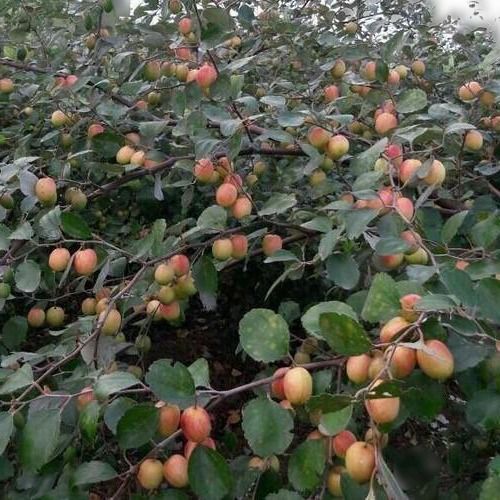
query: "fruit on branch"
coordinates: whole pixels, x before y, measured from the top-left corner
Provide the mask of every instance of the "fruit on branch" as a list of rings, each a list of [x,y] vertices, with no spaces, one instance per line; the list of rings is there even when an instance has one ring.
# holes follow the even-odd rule
[[[146,153],[143,151],[136,151],[130,158],[129,162],[131,165],[139,167],[139,166],[143,166],[146,160]]]
[[[155,81],[159,79],[161,75],[161,63],[158,61],[151,61],[147,62],[144,68],[144,78],[148,81]]]
[[[172,303],[176,298],[176,294],[174,288],[170,285],[166,286],[162,286],[156,295],[158,300],[163,304],[166,305]]]
[[[404,318],[400,316],[396,316],[388,321],[385,325],[383,325],[380,331],[380,339],[381,343],[390,343],[402,334],[411,324]]]
[[[434,160],[431,165],[426,176],[423,178],[423,182],[429,185],[440,185],[444,180],[446,176],[446,170],[443,164],[438,160]]]
[[[357,441],[356,436],[352,432],[347,430],[343,430],[332,438],[332,447],[333,451],[337,456],[341,458],[345,458],[345,454],[350,446]]]
[[[146,459],[140,464],[137,476],[138,481],[143,488],[147,490],[154,490],[160,486],[164,478],[163,473],[163,466],[160,460],[148,458]]]
[[[153,106],[159,105],[161,101],[161,97],[162,97],[160,92],[152,91],[147,94],[147,103]]]
[[[483,136],[479,131],[475,130],[469,130],[465,135],[464,145],[468,149],[472,151],[476,151],[481,149],[483,145]]]
[[[247,255],[248,251],[248,240],[245,234],[241,234],[231,235],[232,251],[232,258],[237,259],[242,259]]]
[[[416,60],[412,63],[411,68],[412,72],[417,76],[422,77],[425,73],[426,68],[425,63],[421,60]]]
[[[132,157],[136,151],[135,150],[135,149],[130,146],[126,145],[126,146],[121,147],[116,154],[116,162],[123,165],[129,164]]]
[[[403,151],[401,146],[397,144],[390,144],[386,147],[385,152],[385,154],[390,161],[397,167],[401,167],[400,166],[403,162]]]
[[[51,118],[51,122],[55,128],[60,128],[66,125],[70,122],[70,118],[64,112],[60,110],[57,110],[52,113]]]
[[[188,257],[182,254],[176,254],[169,259],[168,263],[173,269],[176,276],[181,276],[189,273],[190,267],[190,263]]]
[[[64,323],[64,319],[65,315],[64,310],[58,306],[54,306],[49,308],[46,312],[46,321],[48,326],[55,328],[61,327]]]
[[[338,497],[343,497],[341,485],[341,479],[342,473],[346,472],[346,468],[342,466],[334,466],[329,469],[326,479],[326,487],[331,496]]]
[[[346,364],[346,373],[349,380],[356,384],[361,384],[365,382],[368,378],[368,371],[371,361],[371,357],[365,353],[361,355],[349,357]]]
[[[310,399],[312,392],[312,388],[313,382],[310,374],[304,367],[295,367],[288,370],[283,379],[283,389],[287,400],[293,405],[301,405]]]
[[[263,175],[266,172],[267,168],[267,167],[266,163],[260,160],[256,162],[255,163],[253,167],[253,171],[255,175],[259,176]]]
[[[414,212],[414,207],[413,203],[411,199],[404,197],[400,197],[402,198],[397,199],[395,204],[396,206],[396,210],[405,220],[409,221],[413,218]]]
[[[414,321],[418,318],[418,314],[415,309],[417,303],[421,298],[421,296],[417,294],[407,294],[400,298],[401,310],[401,316],[405,318],[406,320],[410,321]]]
[[[382,135],[386,135],[390,133],[394,129],[398,126],[398,122],[397,117],[390,113],[386,112],[382,112],[375,120],[375,129],[378,134]]]
[[[102,124],[98,123],[93,123],[88,127],[87,134],[88,138],[92,138],[103,133],[104,133],[105,130]]]
[[[324,99],[326,103],[329,103],[335,101],[339,96],[340,98],[340,89],[335,85],[330,85],[324,88]]]
[[[326,181],[326,174],[323,170],[319,169],[315,169],[311,174],[309,178],[309,183],[312,187],[316,187],[320,185]]]
[[[347,472],[352,479],[359,483],[364,483],[369,481],[375,468],[375,450],[372,445],[362,441],[358,441],[350,446],[346,453],[345,464]]]
[[[408,68],[404,65],[398,65],[393,69],[399,74],[401,80],[407,78],[408,72]]]
[[[194,167],[193,171],[195,178],[199,181],[203,183],[210,183],[215,170],[212,161],[208,159],[204,158],[197,161]]]
[[[457,260],[455,264],[455,268],[459,270],[464,271],[470,264],[469,262],[462,260]]]
[[[93,401],[95,400],[94,392],[93,391],[92,386],[87,386],[82,389],[77,397],[76,401],[76,405],[78,410],[81,411],[89,404]]]
[[[348,140],[344,135],[337,134],[329,139],[326,149],[326,154],[333,160],[337,160],[346,154],[349,150],[350,145]]]
[[[71,256],[69,251],[65,248],[56,248],[49,254],[48,264],[51,269],[56,272],[61,272],[65,270],[70,260]]]
[[[174,279],[176,275],[175,269],[174,269],[173,265],[165,263],[159,263],[154,272],[154,278],[156,282],[160,285],[167,285],[171,283]]]
[[[7,193],[3,193],[0,197],[0,206],[6,209],[7,210],[14,208],[15,203],[13,198],[11,194]]]
[[[409,348],[402,346],[390,346],[387,350],[386,355],[390,362],[390,373],[396,378],[404,378],[410,375],[413,371],[416,365],[416,353],[414,349]]]
[[[315,126],[309,129],[307,138],[309,143],[314,147],[322,151],[327,145],[331,135],[328,131],[320,127]]]
[[[400,234],[400,238],[406,242],[409,246],[409,249],[405,253],[411,254],[415,252],[419,249],[422,244],[422,240],[421,236],[417,233],[409,230],[405,230]]]
[[[169,0],[168,5],[169,11],[174,14],[178,14],[182,9],[182,4],[181,0]]]
[[[69,87],[72,86],[77,83],[78,79],[79,78],[75,75],[69,75],[65,77],[63,86]]]
[[[57,200],[57,187],[55,181],[49,177],[45,177],[38,180],[35,185],[35,195],[42,205],[47,206],[51,206],[55,204]]]
[[[235,202],[238,197],[238,191],[236,187],[232,184],[228,183],[224,183],[217,188],[216,195],[216,202],[219,206],[227,208],[232,206]]]
[[[75,272],[80,275],[88,276],[94,272],[97,266],[97,261],[98,261],[96,252],[92,249],[86,249],[75,252],[74,256],[73,265]]]
[[[239,220],[250,215],[252,211],[252,204],[250,200],[247,196],[239,196],[231,207],[231,212],[234,217]]]
[[[283,367],[276,370],[273,375],[274,380],[271,384],[271,393],[272,397],[283,401],[286,397],[284,390],[283,380],[284,376],[290,369],[289,367]]]
[[[163,465],[163,474],[167,483],[175,488],[184,488],[189,484],[188,471],[188,461],[183,455],[177,454],[172,454]]]
[[[479,99],[481,104],[486,107],[491,107],[495,104],[496,100],[496,96],[494,93],[487,91],[482,91],[480,95],[480,99]]]
[[[0,282],[0,299],[4,299],[8,298],[11,292],[11,287],[8,283],[2,282]]]
[[[175,321],[179,319],[181,315],[181,310],[179,302],[175,301],[168,304],[160,305],[159,310],[160,315],[162,319],[169,321]]]
[[[213,242],[212,249],[212,254],[214,258],[220,261],[224,261],[229,259],[231,257],[233,250],[231,239],[227,238],[223,238],[217,240]]]
[[[374,263],[376,267],[385,270],[390,270],[397,269],[403,262],[404,256],[401,252],[397,254],[383,255],[374,255]]]
[[[283,240],[279,235],[273,234],[266,234],[263,239],[262,243],[262,247],[264,255],[268,257],[272,256],[276,252],[282,249],[283,244]]]
[[[400,406],[400,397],[379,397],[381,398],[365,399],[365,406],[372,420],[378,424],[385,424],[393,421],[398,417]],[[374,384],[373,389],[383,383],[383,380],[378,379]]]
[[[476,81],[470,81],[461,86],[458,91],[458,95],[460,99],[464,102],[468,102],[473,100],[479,96],[482,91],[482,86]]]
[[[82,301],[81,308],[81,310],[83,314],[88,316],[97,314],[96,313],[96,306],[97,302],[95,298],[89,297]]]
[[[175,294],[176,298],[180,299],[184,299],[193,295],[197,294],[197,289],[193,278],[191,275],[185,274],[185,275],[178,277],[176,282],[173,287]]]
[[[36,328],[42,327],[45,323],[46,315],[44,310],[38,307],[34,307],[29,310],[27,317],[27,321],[29,326]]]
[[[61,145],[65,148],[67,149],[70,148],[73,143],[73,139],[70,133],[62,133],[60,137]]]
[[[299,350],[297,350],[293,358],[295,364],[297,365],[301,365],[309,363],[311,360],[311,358],[309,354]]]
[[[120,312],[116,309],[111,309],[105,318],[106,311],[101,312],[99,315],[99,322],[105,317],[104,322],[101,329],[101,333],[106,336],[110,336],[114,335],[119,332],[121,325],[122,318]]]
[[[399,167],[398,172],[400,180],[404,183],[407,183],[415,179],[416,179],[416,173],[422,165],[421,161],[416,159],[408,159],[403,161]]]
[[[146,308],[146,314],[151,317],[156,321],[163,319],[163,317],[160,308],[161,304],[159,300],[151,300],[147,303]]]
[[[348,34],[352,35],[354,34],[358,31],[358,27],[359,28],[357,23],[353,21],[348,21],[344,26],[344,31]]]
[[[211,423],[209,414],[205,409],[199,406],[193,406],[184,410],[181,415],[180,426],[187,440],[192,441],[199,444],[209,437],[211,430]]]
[[[351,91],[361,96],[361,97],[365,97],[370,93],[371,89],[371,87],[363,85],[352,85],[351,87]]]
[[[429,257],[425,249],[420,247],[417,251],[411,254],[405,254],[404,258],[407,263],[414,265],[427,265],[428,261],[429,261]]]
[[[374,61],[366,61],[360,70],[360,75],[361,75],[363,79],[371,81],[376,80],[376,62]]]
[[[374,165],[374,171],[376,172],[380,172],[385,174],[389,173],[389,163],[386,159],[382,158],[378,158],[380,159],[377,159]]]
[[[140,136],[138,133],[134,132],[130,132],[124,135],[127,143],[133,145],[139,145],[141,141]]]
[[[444,343],[435,339],[425,341],[425,345],[428,352],[419,349],[416,353],[418,365],[423,372],[432,379],[440,380],[444,380],[452,376],[454,368],[454,359],[453,355]]]
[[[400,73],[393,69],[392,68],[389,72],[387,80],[388,84],[393,86],[395,87],[399,86],[400,82]]]
[[[150,337],[146,335],[138,335],[135,340],[134,344],[138,351],[142,353],[146,353],[150,351],[151,350],[152,342]]]
[[[337,59],[335,62],[334,66],[330,69],[330,73],[333,78],[336,79],[340,79],[345,74],[346,70],[346,66],[345,62],[341,59]]]
[[[96,306],[96,314],[100,314],[102,312],[108,307],[109,303],[110,302],[108,297],[104,297],[97,301]],[[114,308],[114,304],[112,307]]]
[[[385,369],[385,362],[383,352],[378,350],[375,350],[369,366],[368,373],[368,379],[373,380],[379,378]]]
[[[180,418],[181,413],[180,409],[177,405],[171,404],[164,404],[159,411],[158,432],[163,438],[168,437],[175,432],[179,428]]]
[[[13,92],[14,90],[14,85],[13,81],[9,78],[4,78],[0,79],[0,93],[5,94],[9,94]]]
[[[214,450],[216,449],[216,444],[214,440],[212,438],[208,437],[200,443],[188,440],[185,445],[184,448],[184,455],[189,462],[189,460],[191,455],[194,450],[198,445],[203,446],[210,448]]]
[[[216,69],[211,65],[207,63],[201,66],[197,72],[196,77],[196,81],[200,87],[204,89],[208,88],[216,82],[218,75]]]
[[[178,23],[178,29],[181,34],[186,35],[193,31],[193,23],[190,17],[183,17]]]

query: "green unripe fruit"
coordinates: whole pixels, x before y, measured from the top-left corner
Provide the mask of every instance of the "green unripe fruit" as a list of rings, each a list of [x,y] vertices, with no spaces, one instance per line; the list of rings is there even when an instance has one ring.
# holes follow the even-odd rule
[[[20,429],[24,428],[26,421],[25,416],[20,412],[19,411],[15,413],[13,417],[13,421],[16,428],[16,429]]]
[[[46,315],[46,321],[49,327],[56,328],[61,327],[64,323],[64,311],[61,307],[53,306],[47,310]]]
[[[143,375],[143,371],[141,367],[139,366],[133,365],[129,365],[126,371],[134,375],[137,379],[141,379]]]
[[[0,206],[8,210],[12,209],[14,206],[14,201],[13,197],[9,194],[8,193],[4,193],[4,194],[0,196]]]
[[[145,335],[140,335],[136,338],[135,343],[135,345],[138,350],[139,351],[145,353],[149,352],[151,348],[151,340],[149,336]]]
[[[76,210],[82,210],[86,207],[87,203],[87,197],[82,191],[78,190],[72,197],[71,201],[70,203],[72,208]]]
[[[11,288],[9,284],[4,282],[1,282],[0,285],[0,299],[5,299],[9,297],[11,290]]]
[[[172,286],[162,286],[158,292],[157,295],[158,300],[163,304],[169,304],[175,300],[176,298],[176,292]]]

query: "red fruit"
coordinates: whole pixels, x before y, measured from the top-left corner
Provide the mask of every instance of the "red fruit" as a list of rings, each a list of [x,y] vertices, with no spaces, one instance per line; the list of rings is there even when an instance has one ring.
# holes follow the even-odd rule
[[[315,147],[319,149],[324,149],[330,139],[331,135],[328,131],[320,127],[313,127],[309,129],[307,138],[310,144]]]
[[[228,207],[232,206],[235,202],[238,196],[238,192],[236,187],[232,184],[228,183],[224,183],[217,189],[216,194],[216,201],[218,205],[224,207]]]
[[[389,144],[386,148],[385,153],[387,157],[391,160],[394,165],[399,166],[400,166],[403,161],[403,152],[401,146],[400,146],[396,144]]]
[[[170,456],[163,466],[163,475],[168,484],[176,488],[184,488],[189,484],[188,471],[188,461],[183,455],[175,454]]]
[[[399,213],[407,220],[411,220],[414,214],[414,209],[413,202],[409,198],[403,197],[396,201],[396,206]]]
[[[336,100],[340,95],[340,91],[338,87],[335,85],[330,85],[324,88],[324,96],[325,102],[329,103]]]
[[[405,330],[410,326],[410,323],[404,318],[400,316],[396,316],[390,320],[381,328],[380,333],[380,341],[383,343],[388,343],[397,337]]]
[[[350,446],[357,441],[355,435],[351,432],[347,430],[344,430],[332,438],[332,445],[334,453],[340,458],[344,458],[347,451]]]
[[[419,234],[408,230],[401,232],[400,238],[404,240],[410,247],[406,253],[411,254],[417,251],[420,247],[422,243],[422,240]]]
[[[361,355],[349,357],[346,364],[346,372],[349,379],[353,382],[357,384],[361,384],[365,382],[368,378],[368,371],[371,361],[371,357],[365,353]]]
[[[207,447],[215,450],[216,448],[216,444],[214,440],[212,438],[208,437],[200,443],[195,442],[191,441],[188,440],[185,445],[184,450],[184,455],[188,461],[194,449],[198,446],[198,445]]]
[[[1,79],[0,80],[0,93],[9,94],[13,92],[14,90],[14,84],[12,80],[8,78],[3,78]]]
[[[193,25],[192,21],[189,17],[185,17],[179,21],[178,26],[179,32],[184,35],[188,34],[192,31]]]
[[[186,47],[179,47],[174,50],[175,52],[176,57],[181,60],[188,61],[190,60],[192,56],[192,52],[190,48]]]
[[[52,205],[56,203],[57,197],[57,187],[55,182],[51,177],[46,177],[38,180],[35,185],[35,194],[39,201],[44,205]]]
[[[390,359],[390,370],[392,375],[397,378],[404,378],[410,375],[414,369],[416,364],[416,351],[413,349],[401,346],[397,346],[395,347],[389,347],[387,351],[387,358]]]
[[[76,405],[78,410],[81,411],[91,402],[95,399],[93,391],[92,386],[86,386],[81,390],[79,395],[77,397],[76,401]]]
[[[43,309],[36,307],[34,307],[29,310],[27,317],[27,321],[30,326],[34,328],[38,328],[44,325],[46,315]]]
[[[410,321],[414,321],[417,317],[417,313],[415,311],[415,306],[417,302],[421,299],[421,296],[417,294],[407,294],[400,299],[400,301],[402,312],[402,316],[406,319]]]
[[[198,181],[205,183],[209,183],[211,181],[214,171],[214,167],[212,162],[208,159],[201,159],[194,165],[194,175]]]
[[[231,212],[234,217],[239,220],[250,215],[252,211],[252,204],[249,198],[244,196],[238,198],[231,207]]]
[[[95,124],[91,124],[88,128],[87,135],[90,139],[98,135],[103,133],[105,131],[104,126],[98,123],[93,123]]]
[[[210,436],[211,426],[210,416],[204,408],[196,406],[192,406],[184,410],[181,415],[180,424],[182,430],[185,436],[188,440],[200,443]]]
[[[283,244],[283,240],[279,235],[271,234],[266,234],[263,239],[262,246],[264,255],[268,256],[272,256],[275,252],[282,249]]]
[[[402,263],[404,259],[404,255],[401,253],[396,254],[379,256],[376,256],[376,262],[380,264],[384,269],[389,270],[395,269],[399,267]]]
[[[169,264],[174,270],[175,276],[180,276],[184,275],[188,273],[190,269],[190,263],[188,257],[182,254],[176,254],[169,259]]]
[[[239,259],[243,258],[247,255],[248,249],[248,240],[246,236],[242,234],[239,234],[231,236],[232,250],[232,257],[235,259]]]
[[[56,272],[60,272],[65,270],[68,264],[71,257],[69,251],[65,248],[56,248],[50,253],[49,257],[48,264],[51,269]]]
[[[365,405],[368,412],[373,421],[378,424],[385,424],[393,421],[398,417],[400,406],[400,401],[399,397],[380,397],[382,398],[366,399],[365,401]],[[377,380],[374,385],[375,387],[383,383],[383,380]]]
[[[238,189],[242,187],[243,186],[243,182],[241,176],[233,173],[234,174],[227,175],[224,179],[224,183],[229,183],[233,185]]]
[[[286,396],[284,391],[283,382],[284,375],[287,373],[290,368],[286,367],[283,367],[276,370],[273,376],[276,380],[271,383],[271,393],[272,397],[281,400],[285,400]]]
[[[431,352],[426,352],[422,350],[417,350],[417,359],[419,367],[425,374],[431,378],[439,380],[444,380],[452,376],[454,368],[454,359],[453,355],[445,344],[438,340],[433,339],[425,342],[426,347]]]
[[[160,317],[168,321],[174,321],[179,318],[181,314],[181,310],[179,302],[174,301],[169,304],[160,304],[158,308],[159,313]]]
[[[198,71],[196,75],[196,80],[199,86],[203,88],[207,88],[211,86],[217,79],[217,72],[215,68],[209,64],[205,63]]]
[[[72,86],[78,81],[78,77],[75,75],[69,75],[65,78],[65,82],[64,85],[67,86]]]
[[[391,113],[383,112],[376,118],[375,123],[375,129],[378,134],[382,135],[386,135],[391,131],[398,126],[398,121],[396,117]]]
[[[77,251],[74,255],[73,266],[77,274],[87,276],[93,273],[97,265],[97,255],[95,251],[91,249],[86,249]]]

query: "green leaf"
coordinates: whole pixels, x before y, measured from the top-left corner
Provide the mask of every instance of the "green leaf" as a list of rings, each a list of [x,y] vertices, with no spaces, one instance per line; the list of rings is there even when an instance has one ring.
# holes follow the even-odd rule
[[[403,240],[399,238],[395,237],[389,236],[380,239],[377,243],[375,249],[377,255],[390,255],[398,253],[406,252],[410,248],[408,244]]]
[[[156,432],[158,423],[159,415],[158,409],[149,404],[139,404],[126,411],[122,418],[119,421],[117,427],[117,438],[119,446],[123,449],[127,449],[138,448],[152,439]]]
[[[325,262],[328,278],[337,285],[347,290],[354,288],[359,281],[360,275],[358,264],[350,254],[333,254]]]
[[[348,316],[336,313],[323,313],[320,317],[321,334],[331,348],[336,352],[340,354],[349,356],[362,354],[369,351],[372,347],[371,343],[363,328],[359,323]]]
[[[90,443],[93,443],[95,439],[97,434],[100,412],[100,410],[98,402],[94,400],[85,406],[79,415],[79,428],[81,433],[84,440]]]
[[[374,500],[369,494],[370,490],[369,484],[359,484],[352,479],[347,473],[343,473],[341,477],[341,488],[344,498],[350,500]]]
[[[321,238],[318,248],[318,254],[322,260],[326,260],[332,253],[339,238],[341,234],[342,230],[336,229],[325,233]]]
[[[75,472],[73,481],[75,485],[80,485],[93,484],[108,481],[115,478],[117,476],[117,472],[108,463],[96,460],[96,461],[85,462],[79,465]]]
[[[194,403],[195,387],[193,379],[188,369],[182,363],[178,362],[174,364],[166,360],[157,360],[149,368],[145,378],[146,382],[158,398],[165,401],[176,404],[183,408],[190,406]]]
[[[139,133],[143,136],[147,138],[155,138],[163,132],[167,126],[168,122],[166,121],[150,121],[148,122],[143,122],[139,123]]]
[[[337,412],[347,407],[348,406],[352,405],[353,401],[352,397],[344,394],[335,394],[323,393],[325,394],[314,395],[310,398],[306,404],[308,411],[321,410],[323,414]]]
[[[42,410],[30,412],[25,426],[21,435],[18,451],[21,464],[27,469],[31,471],[36,472],[51,459],[53,453],[57,447],[60,431],[61,417],[61,413],[59,409],[42,409]]]
[[[26,363],[11,374],[0,387],[0,395],[9,394],[16,391],[29,385],[33,382],[33,374],[31,366],[27,363]]]
[[[357,238],[362,235],[367,228],[370,222],[378,216],[378,210],[370,209],[364,209],[351,210],[343,214],[344,221],[346,228],[346,233],[348,238],[352,240]]]
[[[290,482],[294,488],[300,491],[309,491],[318,486],[320,482],[322,473],[325,466],[325,454],[324,443],[320,440],[306,440],[295,449],[290,458],[288,465],[288,477]]]
[[[97,399],[102,400],[106,399],[110,395],[138,384],[139,380],[131,373],[122,371],[116,371],[111,373],[100,376],[97,381],[94,388],[94,392]]]
[[[189,485],[197,497],[203,500],[221,500],[230,494],[232,490],[234,482],[231,472],[224,458],[216,451],[204,446],[197,446],[194,450],[190,458],[188,466]]]
[[[320,324],[319,322],[321,314],[331,312],[348,316],[355,320],[359,319],[353,309],[348,305],[342,302],[336,301],[331,301],[327,302],[322,302],[308,309],[301,319],[302,325],[309,334],[322,339]]]
[[[218,274],[214,264],[213,259],[205,255],[194,263],[193,268],[193,275],[200,299],[205,309],[209,311],[216,309],[216,297],[218,286]]]
[[[0,412],[0,455],[3,454],[9,442],[11,436],[14,429],[13,416],[10,412]]]
[[[420,418],[425,421],[429,421],[435,418],[443,408],[446,402],[444,389],[442,384],[434,380],[430,379],[421,371],[414,371],[406,380],[405,390],[402,395],[402,401],[405,407],[409,412],[412,417]]]
[[[500,309],[499,305],[500,295],[500,280],[493,278],[487,278],[480,281],[476,291],[477,305],[478,303],[480,316],[497,324],[500,324]]]
[[[300,495],[295,492],[288,490],[282,489],[278,491],[278,492],[267,495],[266,500],[302,500],[304,499]]]
[[[423,90],[419,89],[411,89],[405,91],[400,95],[399,100],[397,104],[397,109],[399,113],[406,114],[415,112],[421,110],[427,106],[427,94]]]
[[[441,233],[441,238],[444,244],[448,244],[452,241],[466,217],[469,212],[467,211],[463,211],[458,213],[451,216],[445,223],[442,228]]]
[[[193,379],[194,383],[196,387],[210,387],[209,366],[207,360],[203,358],[200,358],[197,360],[188,367],[188,369]]]
[[[288,127],[299,127],[304,123],[305,117],[304,113],[289,111],[284,111],[279,115],[277,119],[280,126],[285,128]]]
[[[388,143],[388,138],[383,138],[376,143],[372,146],[356,156],[351,160],[350,165],[350,169],[353,174],[357,176],[365,172],[371,171],[375,163],[380,156],[384,151]]]
[[[417,303],[415,309],[419,311],[450,311],[454,309],[457,305],[453,299],[450,296],[442,294],[435,294],[431,295],[426,295],[421,298]]]
[[[18,227],[10,234],[9,239],[14,240],[29,240],[32,238],[33,234],[33,230],[31,224],[27,222],[24,222],[23,224]]]
[[[79,215],[72,212],[63,212],[61,215],[61,226],[63,231],[68,235],[73,238],[86,240],[91,238],[92,236],[91,230],[83,218]]]
[[[279,214],[286,212],[289,209],[295,206],[297,202],[295,194],[274,193],[276,194],[271,195],[259,211],[259,216],[265,216]]]
[[[474,288],[474,284],[466,272],[464,272],[457,269],[444,269],[441,271],[440,278],[441,282],[445,285],[451,295],[455,296],[463,304],[469,307],[475,307],[477,298]]]
[[[15,279],[16,287],[20,290],[27,293],[31,293],[35,291],[38,287],[40,283],[41,277],[41,271],[39,265],[35,262],[31,260],[27,260],[19,265],[16,270],[15,275]]]
[[[287,355],[289,347],[289,330],[286,321],[279,315],[268,309],[262,309],[253,309],[244,315],[239,324],[240,343],[247,354],[257,361],[272,362],[280,359]]]
[[[214,205],[205,209],[200,215],[197,221],[197,226],[202,229],[206,229],[221,230],[226,227],[227,219],[227,211],[223,208],[219,206]]]
[[[272,400],[261,398],[255,398],[245,405],[242,411],[242,429],[247,440],[254,453],[260,456],[265,457],[275,454],[280,454],[284,453],[293,440],[293,419],[288,411]]]
[[[26,336],[28,329],[28,324],[26,318],[21,316],[11,316],[5,323],[2,329],[2,341],[9,349],[14,350],[18,348],[26,340]]]
[[[388,65],[382,60],[380,59],[376,61],[376,79],[383,82],[387,81],[388,76],[389,72],[389,68]]]
[[[500,475],[492,475],[486,479],[483,483],[481,487],[481,491],[480,493],[479,500],[496,500],[498,497],[498,493],[500,490]]]
[[[330,436],[334,436],[346,428],[352,416],[353,406],[349,405],[335,412],[323,413],[320,420],[319,428],[322,433]]]
[[[104,421],[106,425],[111,431],[112,433],[116,435],[118,422],[128,409],[132,408],[136,403],[133,399],[125,397],[119,397],[106,406],[106,409],[104,415]]]
[[[61,238],[62,234],[60,230],[61,218],[60,220],[61,211],[59,206],[57,206],[42,216],[38,222],[38,228],[37,233],[43,238],[50,240],[57,240]]]
[[[488,248],[494,244],[500,235],[500,218],[495,212],[486,219],[481,221],[474,225],[470,231],[471,238],[476,246]]]
[[[366,321],[374,323],[381,321],[385,321],[396,315],[399,311],[401,306],[399,302],[400,296],[394,280],[387,273],[379,273],[374,277],[365,302],[362,312],[362,318]]]
[[[454,372],[457,373],[476,366],[490,355],[492,349],[486,345],[475,342],[472,342],[459,335],[452,333],[450,333],[447,344],[453,355],[454,361]]]
[[[469,424],[478,427],[487,431],[496,430],[500,428],[500,395],[496,392],[492,390],[482,390],[475,393],[472,398],[467,404],[466,409],[466,419]]]

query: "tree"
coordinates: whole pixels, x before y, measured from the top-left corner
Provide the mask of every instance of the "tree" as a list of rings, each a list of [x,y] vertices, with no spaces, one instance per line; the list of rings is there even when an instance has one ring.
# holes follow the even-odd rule
[[[499,364],[499,135],[497,52],[484,29],[460,34],[451,19],[435,26],[425,4],[406,1],[147,0],[128,17],[116,0],[3,2],[2,54],[0,61],[0,301],[1,341],[0,478],[3,498],[141,498],[149,492],[157,498],[327,498],[343,494],[345,498],[494,498],[499,486],[500,373]]]

